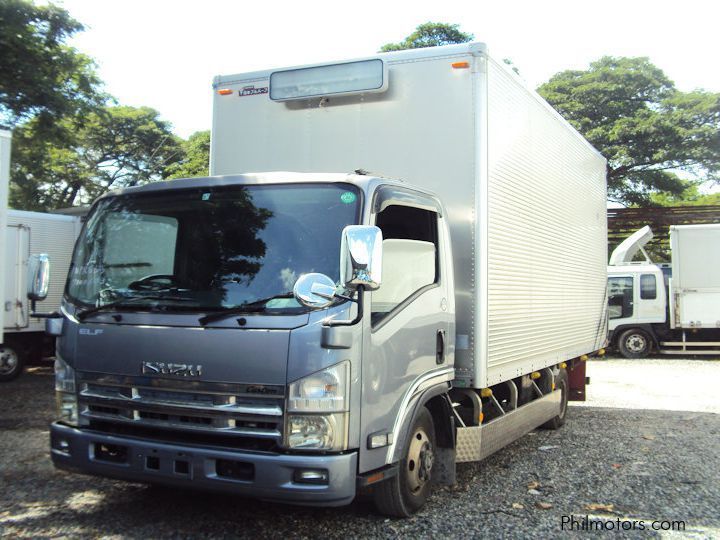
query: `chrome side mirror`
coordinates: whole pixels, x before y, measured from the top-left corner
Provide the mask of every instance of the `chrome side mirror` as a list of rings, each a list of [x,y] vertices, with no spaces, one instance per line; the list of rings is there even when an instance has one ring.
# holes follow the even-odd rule
[[[324,308],[329,306],[333,301],[335,297],[335,284],[331,278],[321,273],[310,273],[299,276],[293,288],[293,295],[298,302],[305,306],[313,308]]]
[[[370,226],[351,225],[343,228],[340,259],[340,282],[347,290],[354,290],[361,286],[370,291],[378,289],[381,283],[382,257],[382,232],[378,227]]]
[[[30,256],[28,262],[28,273],[27,296],[31,301],[42,301],[47,297],[50,277],[50,262],[48,254],[36,254]]]

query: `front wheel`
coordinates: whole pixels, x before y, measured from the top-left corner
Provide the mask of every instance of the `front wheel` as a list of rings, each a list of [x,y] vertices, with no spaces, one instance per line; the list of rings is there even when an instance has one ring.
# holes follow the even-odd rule
[[[630,359],[634,359],[643,358],[647,356],[651,349],[652,345],[651,339],[647,333],[640,329],[629,329],[622,333],[618,340],[618,348],[623,357]]]
[[[374,501],[378,511],[386,515],[398,517],[409,517],[425,505],[432,486],[432,475],[436,444],[434,426],[431,413],[424,407],[416,419],[410,431],[410,435],[406,443],[403,458],[397,475],[378,485],[374,494]]]
[[[20,349],[6,344],[0,344],[0,382],[7,382],[15,379],[22,373],[25,361],[24,355]]]

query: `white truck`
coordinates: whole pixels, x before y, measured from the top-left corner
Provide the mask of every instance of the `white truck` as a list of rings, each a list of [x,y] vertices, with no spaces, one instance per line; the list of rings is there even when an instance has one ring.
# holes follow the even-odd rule
[[[33,254],[48,256],[52,269],[47,298],[41,303],[44,311],[59,311],[75,241],[81,228],[81,217],[15,210],[8,210],[6,216],[4,256],[1,263],[4,268],[3,325],[4,336],[0,341],[4,361],[0,367],[0,381],[12,380],[20,374],[27,360],[37,361],[47,353],[54,354],[54,339],[45,334],[45,323],[43,319],[31,317],[31,306],[27,296],[29,263]]]
[[[177,180],[114,192],[96,201],[76,247],[60,318],[48,320],[48,330],[59,336],[56,369],[58,420],[51,427],[52,458],[57,468],[136,481],[233,492],[264,499],[316,505],[347,505],[359,490],[372,490],[379,511],[405,517],[422,507],[434,483],[453,484],[456,463],[481,459],[542,424],[556,429],[566,420],[567,400],[584,396],[584,360],[604,347],[607,333],[607,258],[605,160],[543,100],[489,54],[484,44],[476,43],[381,54],[362,59],[217,77],[211,148],[211,177]]]
[[[7,214],[11,150],[11,132],[0,128],[0,232],[5,231],[7,220]],[[0,309],[0,376],[7,369],[14,369],[14,366],[9,365],[13,362],[14,357],[9,351],[8,353],[3,345],[4,309]],[[5,249],[6,239],[4,234],[0,234],[0,254],[5,253]],[[0,263],[0,284],[5,283],[5,264]]]
[[[645,226],[623,241],[612,253],[608,268],[608,283],[610,343],[626,358],[643,358],[653,351],[663,354],[720,355],[720,272],[714,271],[720,266],[720,224],[674,225],[670,227],[671,264],[653,264],[643,247],[653,236],[650,228]],[[634,261],[640,251],[644,260]]]

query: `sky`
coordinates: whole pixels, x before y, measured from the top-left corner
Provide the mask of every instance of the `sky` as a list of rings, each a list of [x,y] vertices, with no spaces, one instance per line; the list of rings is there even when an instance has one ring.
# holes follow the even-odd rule
[[[55,0],[88,28],[71,40],[71,44],[96,60],[107,91],[125,105],[150,106],[159,111],[163,119],[171,122],[176,133],[185,138],[195,131],[211,128],[212,81],[214,76],[372,55],[385,43],[402,41],[419,24],[430,21],[460,24],[460,29],[475,36],[475,41],[486,42],[493,57],[511,59],[529,86],[535,88],[562,69],[586,69],[590,62],[604,56],[646,56],[672,79],[680,90],[703,89],[720,93],[717,28],[720,17],[720,2],[712,0],[656,1],[639,0],[569,1],[561,0],[529,1],[521,0],[471,1],[441,0],[334,2],[211,0]]]

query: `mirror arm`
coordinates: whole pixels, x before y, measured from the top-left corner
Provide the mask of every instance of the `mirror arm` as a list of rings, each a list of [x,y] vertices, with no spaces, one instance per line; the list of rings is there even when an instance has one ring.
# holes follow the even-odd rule
[[[334,297],[337,298],[355,303],[359,302],[358,301],[358,299],[348,296],[339,294],[335,294]]]
[[[29,316],[32,318],[48,319],[55,318],[62,318],[61,314],[57,312],[47,313],[36,313],[36,300],[31,300],[31,307]]]
[[[363,318],[364,304],[364,291],[365,287],[362,285],[357,286],[357,299],[349,298],[345,298],[344,296],[336,295],[338,297],[350,300],[351,301],[357,303],[358,308],[356,317],[352,320],[338,321],[329,321],[327,325],[331,327],[346,326],[353,326],[360,322]]]

